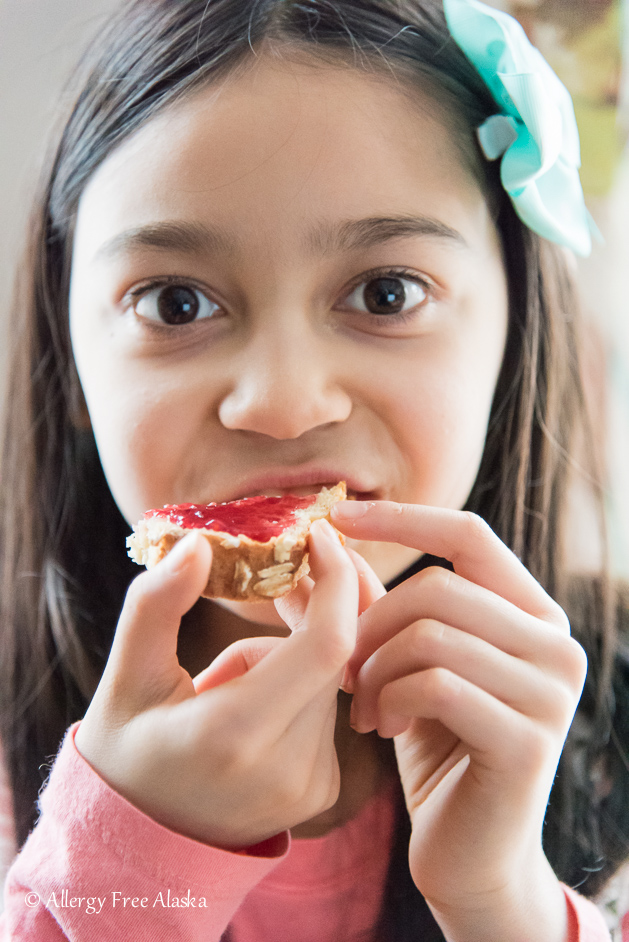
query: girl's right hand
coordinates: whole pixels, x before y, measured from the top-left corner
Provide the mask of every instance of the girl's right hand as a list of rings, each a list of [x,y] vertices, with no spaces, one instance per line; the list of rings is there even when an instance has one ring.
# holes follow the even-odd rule
[[[234,849],[252,846],[331,807],[339,796],[340,774],[334,743],[337,695],[345,665],[354,651],[359,602],[358,573],[327,521],[313,524],[310,541],[311,580],[303,580],[292,594],[279,603],[282,615],[293,632],[288,638],[262,637],[234,643],[194,680],[177,662],[177,636],[181,617],[196,602],[207,580],[211,559],[210,545],[198,533],[187,536],[153,569],[138,576],[129,589],[105,671],[88,710],[74,737],[79,752],[114,789],[157,822],[188,836],[216,846]]]

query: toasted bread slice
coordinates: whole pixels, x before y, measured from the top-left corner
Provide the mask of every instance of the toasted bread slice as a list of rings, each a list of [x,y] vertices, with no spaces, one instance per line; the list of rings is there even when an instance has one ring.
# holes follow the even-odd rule
[[[134,561],[149,568],[155,565],[189,532],[198,530],[213,547],[212,571],[202,596],[237,601],[258,601],[277,598],[289,592],[309,570],[307,544],[310,527],[315,520],[328,517],[334,503],[346,498],[345,481],[330,488],[322,488],[318,494],[305,497],[254,497],[221,504],[197,505],[168,505],[161,509],[147,511],[127,540],[129,555]]]

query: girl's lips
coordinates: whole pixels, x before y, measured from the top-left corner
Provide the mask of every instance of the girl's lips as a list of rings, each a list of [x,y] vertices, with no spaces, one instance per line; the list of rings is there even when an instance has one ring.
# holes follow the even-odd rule
[[[290,494],[297,496],[304,496],[316,493],[323,487],[333,487],[341,481],[346,481],[348,496],[358,500],[371,500],[379,498],[379,491],[354,475],[341,472],[315,468],[290,471],[285,469],[243,482],[242,486],[224,500],[236,500],[260,495],[281,497]]]
[[[317,493],[323,487],[331,487],[334,485],[330,482],[311,486],[307,486],[284,488],[266,488],[261,490],[257,490],[241,495],[245,498],[262,495],[268,497],[280,497],[288,495],[298,496],[306,496]],[[359,500],[373,500],[377,499],[376,492],[372,491],[356,491],[348,486],[347,491],[348,498]]]

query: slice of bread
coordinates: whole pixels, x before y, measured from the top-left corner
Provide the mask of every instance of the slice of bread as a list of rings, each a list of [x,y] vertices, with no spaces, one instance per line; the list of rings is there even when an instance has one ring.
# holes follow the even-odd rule
[[[197,530],[211,543],[213,559],[209,580],[202,596],[209,598],[223,598],[235,601],[258,601],[277,598],[289,592],[309,570],[307,544],[311,524],[317,519],[328,518],[333,504],[346,498],[345,481],[330,488],[322,488],[318,494],[308,498],[275,498],[255,497],[222,504],[196,505],[168,505],[159,510],[147,511],[127,540],[129,555],[136,563],[150,568],[158,563],[186,533]],[[257,538],[266,532],[274,534],[264,541]]]

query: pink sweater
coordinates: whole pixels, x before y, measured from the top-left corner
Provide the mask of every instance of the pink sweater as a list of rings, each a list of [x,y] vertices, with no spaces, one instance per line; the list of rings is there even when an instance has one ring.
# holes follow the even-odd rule
[[[393,806],[389,790],[370,801],[355,820],[321,838],[291,841],[287,832],[243,853],[232,853],[208,846],[173,832],[153,821],[112,790],[82,758],[74,746],[74,725],[66,737],[40,800],[41,818],[9,871],[5,888],[5,912],[0,921],[0,937],[6,940],[36,940],[42,942],[133,939],[137,942],[217,942],[230,923],[233,942],[353,942],[368,939],[380,908],[392,834]],[[611,937],[598,907],[564,887],[570,922],[569,942],[609,942]],[[621,939],[629,942],[629,923]]]

